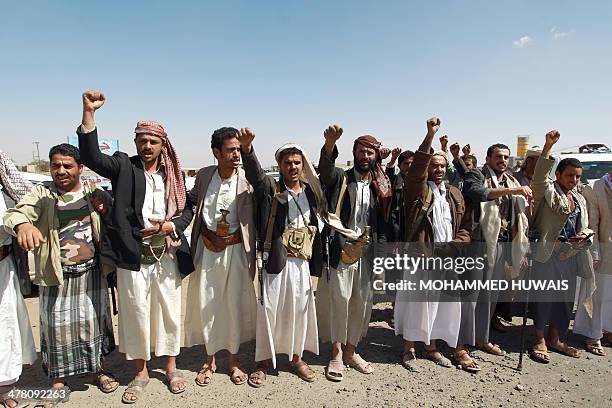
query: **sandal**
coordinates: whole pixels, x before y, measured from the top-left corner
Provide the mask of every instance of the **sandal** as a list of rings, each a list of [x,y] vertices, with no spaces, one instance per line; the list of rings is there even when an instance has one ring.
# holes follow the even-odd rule
[[[470,373],[475,373],[481,371],[481,367],[473,360],[467,350],[461,350],[458,352],[454,353],[453,358],[454,356],[455,361],[460,365],[461,369]]]
[[[339,359],[335,358],[330,360],[327,366],[325,371],[325,375],[327,379],[333,382],[339,382],[343,380],[343,373],[345,368],[344,363]]]
[[[481,346],[478,346],[478,349],[483,351],[489,354],[497,356],[504,356],[507,354],[506,353],[499,345],[490,343],[487,343]]]
[[[543,347],[540,345],[538,346],[534,346],[530,352],[530,356],[534,361],[539,362],[544,364],[548,364],[550,361],[550,357],[547,349],[537,348],[535,347]]]
[[[565,343],[560,343],[560,345],[559,346],[555,346],[547,345],[548,349],[573,358],[580,358],[580,352],[575,348],[570,346]]]
[[[606,355],[601,344],[600,340],[586,340],[585,343],[585,349],[589,352],[598,356],[606,356]]]
[[[150,380],[148,377],[146,380],[141,380],[134,378],[128,385],[122,396],[122,402],[126,404],[133,404],[137,402],[140,398],[145,388],[148,384]],[[130,393],[132,397],[136,397],[134,399],[129,398]]]
[[[438,365],[439,365],[446,368],[451,368],[452,364],[450,360],[442,355],[437,349],[429,350],[426,349],[425,351],[427,355],[428,359],[429,359]]]
[[[371,374],[374,370],[371,364],[363,359],[358,353],[354,353],[349,361],[343,357],[344,363],[350,367],[363,374]]]
[[[230,378],[233,384],[238,385],[242,385],[247,382],[248,376],[237,366],[236,366],[231,369],[230,374]]]
[[[213,367],[208,363],[204,363],[195,379],[195,383],[199,386],[206,386],[210,384],[211,383],[213,374],[216,372],[216,366],[213,370]],[[199,375],[203,375],[204,377],[204,381],[198,381],[198,377]],[[210,375],[206,374],[210,372]]]
[[[263,386],[265,382],[268,370],[268,365],[265,363],[258,363],[254,369],[254,371],[249,375],[248,382],[249,385],[255,388],[259,388]],[[259,380],[259,383],[255,382],[255,380]]]
[[[417,359],[415,354],[414,351],[407,351],[409,352],[404,352],[402,358],[402,365],[408,370],[415,373],[420,371],[416,363]]]
[[[290,363],[291,368],[298,377],[307,382],[312,382],[315,380],[316,374],[314,370],[306,363],[302,360],[298,361],[300,362],[294,363]]]
[[[96,377],[95,382],[100,390],[104,393],[111,393],[117,390],[119,386],[119,383],[113,374],[105,370],[101,370],[96,373]],[[109,388],[106,387],[111,383],[115,383],[115,385]],[[102,379],[102,377],[106,377],[106,379]]]
[[[21,408],[26,407],[29,405],[27,403],[16,397],[8,397],[10,390],[6,392],[1,394],[0,395],[0,404],[2,407]],[[12,401],[13,404],[9,405],[7,402]]]
[[[168,382],[168,389],[174,394],[178,394],[183,393],[186,389],[187,382],[184,376],[176,370],[166,374],[166,378]],[[184,384],[184,388],[179,387],[180,384]]]

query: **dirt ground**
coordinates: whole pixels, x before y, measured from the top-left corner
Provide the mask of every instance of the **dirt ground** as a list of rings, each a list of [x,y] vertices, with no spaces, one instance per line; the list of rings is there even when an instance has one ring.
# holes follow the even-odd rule
[[[227,371],[227,357],[223,354],[218,361],[219,370],[208,387],[199,387],[193,382],[203,359],[202,347],[183,348],[177,362],[179,368],[189,380],[188,389],[182,395],[171,395],[163,381],[163,359],[155,358],[150,362],[151,380],[137,406],[147,407],[166,406],[186,407],[211,406],[237,406],[350,407],[407,406],[430,407],[501,407],[570,406],[612,407],[612,349],[606,349],[608,356],[598,357],[583,352],[582,357],[577,359],[551,353],[552,362],[546,366],[526,359],[522,373],[516,371],[520,346],[520,321],[516,318],[508,333],[502,334],[494,332],[492,341],[499,344],[510,353],[504,357],[495,357],[476,350],[473,355],[483,369],[479,374],[470,374],[456,368],[442,368],[427,360],[420,361],[422,368],[419,373],[408,372],[400,363],[402,342],[389,325],[392,315],[391,303],[381,302],[375,304],[368,336],[357,349],[365,359],[373,363],[376,372],[370,375],[363,375],[353,370],[346,371],[343,383],[331,383],[324,378],[324,370],[330,350],[329,344],[322,344],[319,357],[306,352],[304,358],[319,375],[314,383],[305,383],[288,370],[286,357],[279,360],[279,372],[270,374],[264,387],[255,389],[247,385],[235,386],[230,382]],[[61,405],[68,407],[103,407],[122,406],[121,399],[122,391],[133,376],[132,366],[125,361],[122,354],[116,351],[110,355],[108,369],[116,375],[122,385],[114,394],[104,394],[91,384],[91,375],[76,376],[68,379],[68,384],[72,391],[69,401]],[[38,360],[33,366],[25,368],[19,386],[44,386],[49,385]],[[249,370],[253,367],[254,341],[242,346],[240,357],[244,369]],[[38,348],[38,298],[26,299]],[[570,336],[569,343],[579,345],[582,340],[577,336]],[[532,341],[533,331],[528,330],[527,342]],[[450,349],[442,347],[444,353],[450,357]],[[182,282],[185,295],[188,280]]]

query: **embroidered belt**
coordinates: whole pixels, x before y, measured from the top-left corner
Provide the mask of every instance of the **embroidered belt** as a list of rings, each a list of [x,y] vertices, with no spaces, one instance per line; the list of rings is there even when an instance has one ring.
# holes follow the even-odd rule
[[[97,261],[96,257],[86,261],[78,264],[70,265],[62,265],[62,269],[64,276],[69,275],[67,276],[76,275],[80,275],[92,269],[97,266]]]
[[[242,242],[242,238],[240,230],[239,230],[228,236],[223,237],[218,235],[214,232],[208,229],[206,225],[203,222],[200,229],[201,231],[202,239],[207,249],[212,252],[221,252],[226,249],[227,246],[234,245]]]

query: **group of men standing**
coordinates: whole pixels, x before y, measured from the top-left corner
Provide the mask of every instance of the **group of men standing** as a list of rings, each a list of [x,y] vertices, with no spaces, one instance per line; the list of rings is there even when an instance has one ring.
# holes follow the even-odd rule
[[[190,274],[184,327],[185,346],[203,345],[205,358],[194,382],[200,386],[209,386],[218,367],[216,357],[220,351],[229,351],[228,370],[232,383],[262,387],[279,354],[288,355],[290,368],[304,381],[314,381],[317,373],[302,359],[305,350],[319,354],[319,340],[332,343],[325,375],[330,381],[342,381],[346,365],[363,374],[372,374],[373,366],[355,351],[368,330],[373,302],[372,243],[406,242],[423,244],[424,251],[454,257],[465,255],[466,245],[488,259],[480,279],[516,279],[528,269],[529,231],[536,229],[542,244],[533,251],[533,273],[583,277],[576,327],[587,337],[587,350],[603,354],[600,338],[611,331],[609,247],[597,246],[594,275],[591,254],[586,248],[593,237],[609,241],[611,176],[597,184],[588,203],[576,189],[582,170],[579,162],[561,161],[554,182],[547,177],[552,165],[549,153],[560,133],[549,132],[532,174],[516,179],[507,168],[511,149],[499,143],[490,147],[482,171],[472,155],[459,156],[460,145],[451,145],[452,164],[446,151],[433,152],[432,141],[441,124],[437,117],[427,121],[427,135],[416,152],[385,149],[373,135],[363,135],[353,142],[354,166],[346,170],[336,167],[337,142],[344,132],[337,124],[326,128],[317,171],[301,146],[287,143],[274,153],[281,173],[278,181],[263,171],[253,146],[255,135],[251,129],[220,128],[213,133],[210,146],[218,164],[200,169],[192,189],[187,193],[178,157],[162,124],[152,121],[138,121],[135,131],[136,156],[118,152],[111,156],[100,153],[94,114],[106,101],[101,91],[84,92],[82,124],[77,129],[79,149],[63,143],[50,150],[52,185],[30,188],[10,170],[0,170],[6,205],[2,242],[2,307],[0,317],[10,325],[16,360],[0,370],[0,386],[16,383],[22,363],[33,362],[31,333],[20,292],[17,262],[20,249],[34,251],[36,282],[40,289],[41,350],[43,366],[55,389],[64,387],[66,376],[92,372],[101,391],[114,392],[120,384],[104,367],[104,357],[115,349],[106,276],[115,272],[119,303],[119,350],[134,362],[135,375],[122,395],[123,403],[136,403],[150,380],[147,366],[152,354],[166,357],[166,381],[171,393],[183,393],[188,383],[175,366],[181,343],[181,280]],[[512,316],[511,303],[497,302],[496,291],[482,290],[468,297],[442,301],[439,293],[431,293],[425,301],[413,301],[408,293],[398,293],[394,308],[395,331],[405,339],[402,362],[410,371],[419,371],[416,342],[424,342],[426,356],[443,367],[453,366],[436,346],[441,339],[454,349],[453,358],[466,372],[481,370],[466,348],[473,345],[493,355],[505,355],[503,348],[490,342],[489,329],[496,316]],[[540,301],[531,308],[537,329],[532,358],[548,363],[548,348],[576,357],[579,352],[560,340],[568,328],[571,304]],[[113,197],[79,180],[84,165],[112,181]],[[255,366],[248,376],[238,358],[241,344],[256,339]],[[556,242],[568,243],[573,253],[562,252]],[[386,170],[381,162],[391,153],[392,159]],[[183,234],[191,224],[191,243]],[[312,277],[319,277],[315,297]],[[453,183],[448,182],[447,170],[453,171]]]

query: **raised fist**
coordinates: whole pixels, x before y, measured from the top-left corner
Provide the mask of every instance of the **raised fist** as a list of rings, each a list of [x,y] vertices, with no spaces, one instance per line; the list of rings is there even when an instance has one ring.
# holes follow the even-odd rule
[[[249,128],[241,128],[238,133],[238,138],[240,145],[245,148],[242,150],[249,151],[250,151],[251,145],[255,137],[255,133]]]
[[[427,120],[427,125],[428,135],[433,136],[439,129],[441,122],[439,118],[437,117],[433,117]]]
[[[457,159],[459,156],[460,149],[460,145],[457,143],[453,143],[450,147],[450,151],[454,159]]]
[[[380,155],[382,160],[385,160],[391,153],[391,149],[384,147],[380,149]]]
[[[330,125],[324,132],[324,136],[326,140],[326,141],[333,142],[335,143],[341,136],[343,133],[343,129],[338,125]]]
[[[394,161],[398,158],[402,151],[403,150],[399,147],[397,147],[393,149],[391,153],[392,159]]]
[[[103,93],[99,91],[95,90],[88,90],[82,94],[83,102],[83,110],[93,112],[100,108],[105,102],[105,97]]]
[[[550,145],[551,146],[553,145],[559,140],[560,136],[560,132],[557,130],[550,130],[546,135],[546,144]]]
[[[470,155],[471,153],[471,148],[470,144],[466,144],[463,148],[462,151],[464,155]]]
[[[448,144],[448,135],[444,135],[439,138],[439,139],[441,146],[441,150],[446,151]]]

